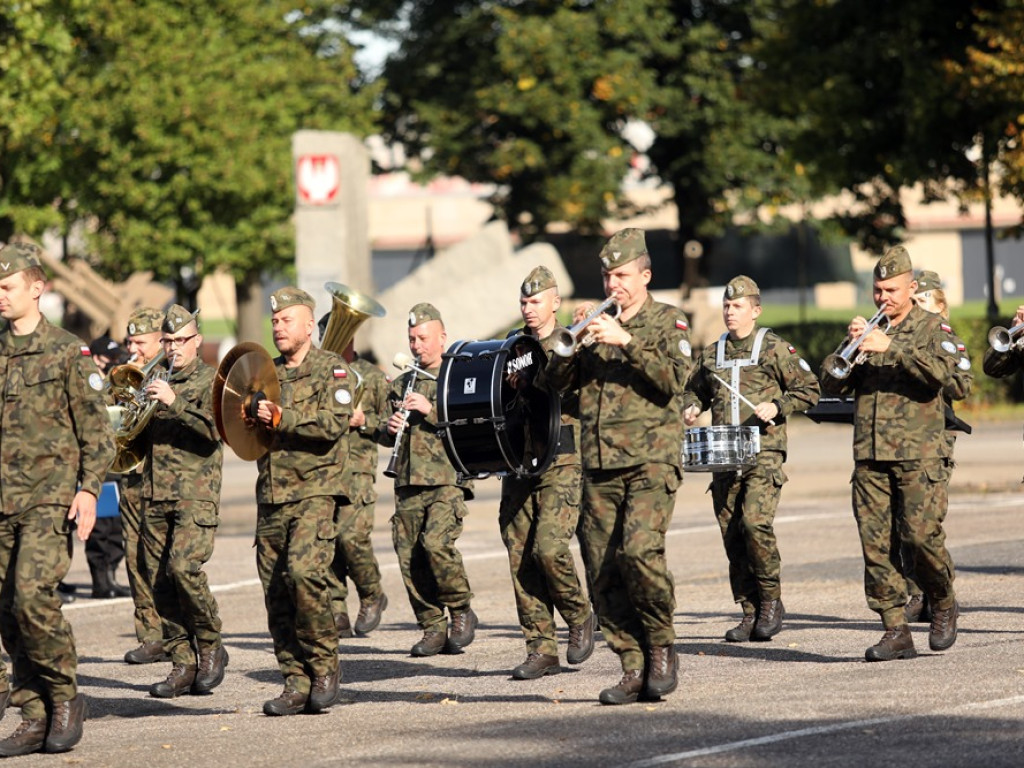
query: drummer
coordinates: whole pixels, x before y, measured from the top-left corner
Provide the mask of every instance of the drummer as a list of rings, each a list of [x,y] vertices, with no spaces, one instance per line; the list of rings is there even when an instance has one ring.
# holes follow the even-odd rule
[[[474,640],[478,619],[470,604],[472,593],[456,541],[462,533],[466,499],[472,498],[472,482],[459,478],[447,457],[437,427],[437,385],[434,379],[419,375],[411,388],[408,383],[414,372],[411,368],[392,382],[389,399],[393,414],[375,430],[377,442],[396,450],[395,511],[392,521],[393,541],[407,593],[423,637],[410,648],[412,657],[427,657],[441,653],[459,653]],[[430,303],[418,303],[411,309],[408,319],[408,343],[417,366],[436,378],[439,371],[447,337],[440,312]],[[451,614],[450,627],[446,610]]]
[[[572,391],[561,397],[561,426],[556,454],[550,466],[538,477],[517,477],[509,474],[503,479],[499,515],[499,529],[507,550],[518,615],[527,647],[526,660],[512,670],[512,678],[519,680],[534,679],[561,671],[555,630],[554,609],[558,611],[569,627],[569,641],[565,659],[571,664],[581,664],[590,657],[594,649],[596,618],[580,582],[569,546],[579,519],[582,477],[578,437],[578,395]],[[549,354],[555,343],[556,313],[561,301],[556,280],[548,267],[538,266],[531,271],[521,285],[519,302],[524,328],[516,332],[535,337]]]
[[[714,472],[710,488],[715,512],[723,536],[734,600],[742,607],[743,617],[739,624],[725,633],[726,641],[768,641],[782,629],[784,610],[781,598],[780,559],[773,524],[782,486],[787,479],[782,469],[787,449],[786,419],[792,413],[806,410],[817,403],[820,393],[818,381],[805,360],[799,356],[794,347],[767,328],[758,327],[757,320],[762,311],[759,288],[751,278],[741,275],[728,282],[723,299],[723,316],[727,332],[703,351],[684,394],[684,424],[692,426],[702,411],[711,407],[713,424],[750,427],[757,429],[760,446],[755,465],[742,471]],[[743,399],[724,385],[723,381],[743,395]],[[739,428],[733,438],[741,440]]]

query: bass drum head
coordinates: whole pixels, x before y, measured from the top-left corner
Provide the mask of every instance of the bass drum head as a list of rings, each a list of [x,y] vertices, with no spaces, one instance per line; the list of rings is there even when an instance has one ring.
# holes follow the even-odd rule
[[[504,340],[456,341],[444,355],[438,378],[439,428],[448,457],[457,471],[466,476],[485,476],[491,474],[539,475],[549,466],[556,452],[560,426],[560,408],[558,394],[534,384],[536,377],[546,364],[547,356],[538,340],[528,336],[514,336]]]

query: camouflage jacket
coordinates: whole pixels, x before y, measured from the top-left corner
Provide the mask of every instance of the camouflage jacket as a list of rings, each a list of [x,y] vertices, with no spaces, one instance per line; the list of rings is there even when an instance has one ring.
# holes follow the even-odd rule
[[[631,342],[622,348],[598,344],[582,347],[570,358],[552,357],[547,369],[550,381],[562,392],[578,388],[581,426],[580,444],[584,469],[622,469],[650,462],[668,463],[681,471],[680,453],[683,431],[681,412],[683,390],[692,366],[688,321],[683,311],[648,298],[638,313],[622,325],[632,336]]]
[[[950,391],[969,392],[972,380],[969,370],[964,371],[957,388],[953,376],[961,356],[950,327],[942,318],[914,306],[898,326],[890,327],[891,347],[884,353],[867,354],[864,362],[854,366],[849,377],[844,380],[835,379],[822,368],[821,375],[823,389],[831,395],[855,395],[854,460],[893,461],[940,458],[948,455],[949,445],[944,436],[944,395]]]
[[[471,497],[473,485],[471,480],[460,481],[447,455],[437,427],[438,414],[436,381],[417,375],[414,391],[427,397],[433,408],[427,416],[415,411],[411,412],[398,449],[395,484],[396,489],[408,486],[433,486],[457,485],[463,489],[467,497]],[[399,411],[412,372],[407,371],[390,383],[389,397],[390,413]],[[387,432],[387,420],[383,417],[377,431],[377,442],[387,447],[394,447],[395,437]],[[441,368],[437,366],[427,371],[436,376]]]
[[[212,386],[216,370],[197,359],[183,368],[172,372],[168,382],[177,397],[169,407],[161,404],[156,407],[153,416],[140,437],[146,442],[147,456],[143,471],[143,498],[156,501],[197,500],[219,503],[222,477],[223,446],[215,425],[212,401]]]
[[[734,423],[732,415],[733,394],[716,379],[715,374],[733,385],[732,372],[738,370],[739,390],[752,403],[774,402],[780,411],[772,427],[756,417],[749,406],[736,398],[739,416],[737,424],[759,427],[761,451],[787,452],[787,417],[793,413],[806,410],[817,403],[820,395],[819,383],[806,361],[801,358],[793,346],[768,329],[763,338],[758,359],[751,365],[731,367],[726,365],[719,368],[716,362],[721,339],[710,345],[704,350],[688,383],[684,397],[684,408],[697,404],[702,411],[711,408],[713,425],[730,425]],[[745,339],[734,340],[726,335],[724,361],[750,359],[759,329],[755,328]]]
[[[0,514],[12,514],[41,505],[70,506],[79,488],[98,496],[108,468],[115,455],[113,434],[101,393],[102,379],[82,340],[42,319],[33,333],[15,342],[7,322],[0,322],[0,382],[3,388],[4,403],[0,424]]]
[[[378,445],[376,441],[376,432],[382,421],[386,421],[391,412],[388,400],[389,382],[382,371],[375,365],[363,359],[356,359],[348,366],[362,377],[363,389],[360,405],[365,415],[365,424],[350,434],[347,472],[376,476],[378,462]]]
[[[312,346],[302,363],[294,368],[286,368],[283,355],[274,360],[281,387],[282,417],[268,452],[258,460],[257,499],[259,503],[278,504],[321,496],[344,496],[344,479],[349,447],[348,439],[349,419],[353,413],[352,402],[353,377],[343,358],[331,352]]]

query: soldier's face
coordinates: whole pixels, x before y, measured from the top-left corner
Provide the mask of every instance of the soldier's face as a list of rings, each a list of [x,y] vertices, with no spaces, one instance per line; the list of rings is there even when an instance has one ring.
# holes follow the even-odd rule
[[[164,333],[161,338],[161,343],[173,368],[177,370],[186,367],[198,357],[198,351],[202,343],[202,338],[195,323],[189,323],[175,333]]]
[[[614,297],[624,312],[634,306],[646,300],[647,288],[652,276],[650,268],[640,269],[641,259],[634,260],[619,267],[602,270],[603,283],[606,296]]]
[[[528,297],[520,296],[520,311],[525,325],[532,331],[537,331],[552,323],[555,313],[560,305],[560,298],[553,287]]]
[[[926,292],[914,294],[913,300],[917,305],[926,311],[935,314],[941,314],[943,308],[936,299],[932,291],[924,291]]]
[[[752,332],[757,318],[762,313],[760,304],[754,305],[748,296],[736,299],[728,299],[723,301],[723,320],[731,336],[735,339],[744,339]]]
[[[43,291],[44,285],[42,281],[29,281],[24,272],[19,272],[0,280],[0,317],[10,320],[18,320],[27,315],[35,305]]]
[[[305,345],[311,342],[313,330],[315,325],[312,312],[306,305],[292,305],[273,313],[271,320],[274,343],[279,352],[285,355],[291,354],[299,350]]]
[[[437,320],[431,320],[410,328],[408,336],[410,352],[419,360],[419,365],[424,368],[431,368],[439,365],[446,341],[446,334],[442,323]]]
[[[900,322],[910,310],[912,306],[912,300],[917,284],[909,272],[887,279],[874,281],[873,296],[876,307],[884,309],[884,313],[891,321]]]
[[[126,347],[130,355],[136,356],[133,362],[140,366],[144,365],[155,358],[160,353],[161,347],[160,340],[161,334],[158,332],[127,336]]]

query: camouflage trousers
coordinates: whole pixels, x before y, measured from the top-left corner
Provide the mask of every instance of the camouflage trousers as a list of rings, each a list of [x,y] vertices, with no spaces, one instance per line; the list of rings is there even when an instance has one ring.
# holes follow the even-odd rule
[[[142,546],[143,507],[141,474],[130,474],[121,476],[119,512],[121,516],[124,541],[127,577],[134,605],[134,623],[136,635],[140,643],[161,642],[163,636],[161,619],[157,612],[153,596],[152,579],[145,567]]]
[[[945,545],[945,535],[942,525],[947,509],[947,491],[942,459],[924,459],[905,461],[856,461],[852,482],[853,508],[860,536],[865,566],[864,582],[868,606],[880,615],[887,629],[904,624],[903,607],[908,600],[904,577],[894,565],[894,542],[898,540],[908,544],[922,588],[935,608],[944,609],[952,606],[955,596],[953,585],[955,575],[953,563]],[[899,529],[899,537],[894,537],[893,526]]]
[[[730,582],[734,601],[742,606],[744,614],[754,614],[760,603],[781,598],[780,576],[781,562],[773,525],[783,485],[787,479],[782,469],[782,452],[765,450],[758,455],[756,465],[742,473],[730,472],[715,473],[710,486],[715,514],[719,524],[728,561]]]
[[[201,568],[212,556],[218,519],[217,505],[213,502],[193,500],[167,501],[147,500],[144,505],[144,521],[142,527],[143,566],[152,577],[154,604],[162,622],[163,643],[174,664],[196,664],[193,640],[200,650],[221,645],[221,622],[216,601],[210,590],[207,575]]]
[[[499,529],[507,550],[518,615],[528,651],[558,656],[553,610],[557,609],[569,626],[581,624],[589,618],[591,610],[578,578],[574,559],[569,545],[576,532],[579,516],[582,477],[579,465],[553,466],[536,479],[506,477],[502,482],[502,492],[499,510]]]
[[[283,504],[259,504],[256,531],[257,568],[264,592],[269,629],[279,667],[287,685],[302,693],[310,692],[312,677],[333,675],[338,665],[336,631],[328,585],[328,575],[336,534],[334,519],[337,497],[322,496]]]
[[[466,513],[463,492],[459,487],[447,486],[407,486],[396,489],[396,509],[391,521],[393,542],[409,599],[419,627],[424,630],[445,630],[447,625],[446,608],[452,613],[469,609],[472,594],[461,556],[455,544],[463,529],[463,520]]]
[[[894,541],[892,551],[898,555],[894,559],[894,565],[904,576],[908,597],[923,596],[923,591],[918,581],[912,545],[901,540],[899,526],[894,526]],[[942,459],[942,467],[948,494],[948,486],[955,463],[951,457]],[[945,509],[940,523],[944,523]]]
[[[585,471],[583,488],[582,527],[591,583],[605,640],[620,659],[622,670],[643,669],[645,665],[644,653],[649,648],[669,645],[674,642],[673,618],[675,609],[674,583],[665,558],[665,537],[672,515],[680,477],[675,467],[659,462],[623,469]]]
[[[362,602],[377,600],[382,593],[381,574],[371,539],[373,529],[376,496],[373,490],[373,477],[365,474],[353,475],[352,494],[356,499],[351,503],[340,504],[335,511],[338,533],[335,544],[334,556],[329,575],[333,611],[335,615],[347,613],[346,602],[348,594],[347,580],[351,579]]]
[[[77,655],[71,626],[64,617],[55,587],[67,574],[71,565],[72,545],[66,506],[40,506],[17,514],[0,516],[0,637],[12,663],[13,688],[10,704],[21,708],[23,719],[46,718],[48,703],[68,701],[77,694]],[[9,689],[6,666],[0,662],[0,691]]]

